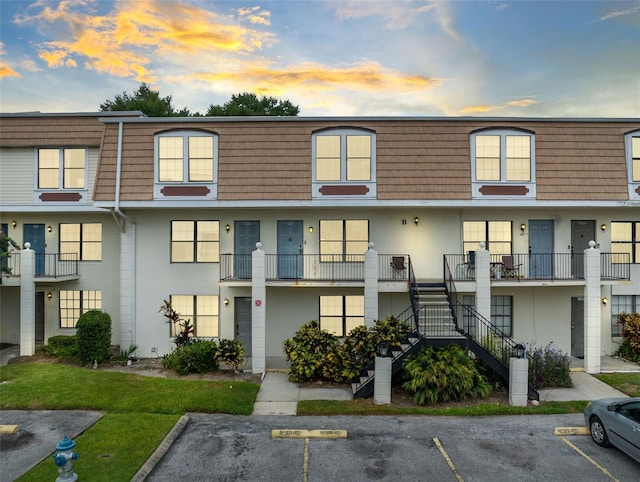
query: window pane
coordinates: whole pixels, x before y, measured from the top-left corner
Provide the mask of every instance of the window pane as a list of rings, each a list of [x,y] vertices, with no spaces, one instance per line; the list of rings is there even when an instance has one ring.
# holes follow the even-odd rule
[[[183,181],[183,154],[183,137],[158,137],[159,155],[158,154],[159,169],[159,180],[166,182],[179,182]]]
[[[60,235],[59,244],[60,254],[76,254],[79,260],[81,255],[80,247],[81,233],[81,224],[69,224],[65,223],[59,225]]]
[[[189,138],[189,181],[213,181],[213,137],[194,136]]]
[[[218,296],[212,296],[198,295],[196,298],[196,314],[195,335],[201,337],[218,337]]]
[[[500,136],[475,136],[476,152],[476,180],[485,181],[500,180]]]
[[[316,136],[316,180],[323,181],[337,181],[341,180],[341,163],[340,140],[340,136]]]
[[[80,189],[84,188],[85,180],[85,149],[64,149],[64,188]]]
[[[91,261],[99,261],[102,257],[102,225],[99,223],[87,223],[82,225],[82,260]]]
[[[632,137],[631,145],[632,153],[632,180],[635,182],[640,181],[640,137]]]
[[[172,241],[171,246],[171,262],[194,262],[194,235],[195,223],[192,221],[171,221],[172,230],[171,237]]]
[[[368,241],[368,220],[347,220],[345,223],[346,233],[346,237],[347,241]]]
[[[615,242],[616,241],[632,242],[632,222],[611,222],[611,240]]]
[[[38,187],[42,189],[55,189],[59,188],[60,149],[38,149]]]
[[[82,292],[82,312],[84,313],[91,310],[102,310],[102,294],[101,290],[88,290]]]
[[[74,290],[60,290],[59,294],[60,300],[60,324],[61,328],[74,328],[78,319],[80,316],[80,291]]]
[[[530,157],[531,153],[530,146],[530,136],[506,136],[506,180],[511,181],[530,181]]]
[[[343,237],[343,220],[320,220],[320,227],[321,241],[336,240],[342,241]]]
[[[371,179],[371,136],[347,136],[347,180],[367,181]]]
[[[194,241],[194,221],[172,221],[172,241]]]

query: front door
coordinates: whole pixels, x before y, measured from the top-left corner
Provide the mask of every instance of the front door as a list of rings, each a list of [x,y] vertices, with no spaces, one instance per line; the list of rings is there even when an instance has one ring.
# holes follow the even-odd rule
[[[554,227],[553,220],[529,220],[529,278],[549,279],[553,278],[554,269],[553,262],[554,238]]]
[[[571,355],[578,358],[584,358],[584,297],[571,297]]]
[[[35,293],[35,345],[40,346],[44,345],[44,311],[45,295],[43,291],[39,291]]]
[[[34,251],[35,275],[43,275],[45,272],[45,250],[46,246],[45,241],[45,224],[24,224],[23,233],[23,243],[27,242],[31,243],[31,249]]]
[[[580,279],[584,278],[584,252],[589,246],[589,241],[595,240],[595,220],[571,220],[571,268],[572,277]]]
[[[303,221],[278,221],[278,279],[300,279],[303,275]]]
[[[252,253],[256,248],[256,243],[260,241],[260,221],[235,221],[234,230],[234,271],[236,279],[251,279],[252,273]]]
[[[245,351],[245,357],[251,357],[252,347],[252,314],[251,297],[235,297],[234,302],[235,339],[236,339],[241,341]]]

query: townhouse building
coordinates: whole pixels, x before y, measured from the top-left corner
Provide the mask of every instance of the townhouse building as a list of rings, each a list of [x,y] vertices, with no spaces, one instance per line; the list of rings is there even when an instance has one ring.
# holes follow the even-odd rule
[[[113,317],[113,343],[126,347],[135,342],[140,357],[162,356],[173,348],[172,333],[159,311],[164,299],[193,324],[198,337],[242,339],[253,372],[286,366],[281,344],[309,319],[342,337],[356,326],[392,315],[406,320],[431,339],[496,334],[530,346],[552,346],[584,359],[588,371],[599,371],[600,356],[613,353],[621,341],[617,312],[640,310],[640,119],[528,118],[370,117],[307,118],[303,117],[149,118],[138,112],[3,114],[0,118],[0,221],[6,234],[30,250],[14,251],[3,258],[0,317],[1,342],[19,343],[24,355],[54,335],[71,334],[81,312],[101,308]]]

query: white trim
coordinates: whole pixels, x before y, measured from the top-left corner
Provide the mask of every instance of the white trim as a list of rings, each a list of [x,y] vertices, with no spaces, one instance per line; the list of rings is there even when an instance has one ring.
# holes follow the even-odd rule
[[[640,130],[627,133],[624,140],[625,148],[625,154],[627,170],[628,182],[628,192],[630,200],[640,200],[640,193],[635,191],[640,187],[640,181],[633,181],[632,176],[632,171],[633,167],[632,162],[632,138],[636,137],[640,138]]]

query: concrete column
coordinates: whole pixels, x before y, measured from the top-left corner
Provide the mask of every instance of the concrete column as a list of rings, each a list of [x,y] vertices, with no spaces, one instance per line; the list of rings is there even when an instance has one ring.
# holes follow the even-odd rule
[[[124,220],[126,229],[120,233],[120,301],[119,326],[115,327],[119,330],[119,343],[122,349],[128,349],[129,346],[136,343],[135,310],[135,229],[135,224],[130,224],[127,227],[128,222]],[[153,356],[150,352],[147,356]]]
[[[476,311],[487,320],[491,321],[491,297],[490,274],[490,254],[485,248],[485,243],[481,242],[475,256],[475,266],[476,288],[475,298],[476,300]],[[487,335],[485,325],[476,326],[476,335],[482,337]]]
[[[252,352],[251,356],[252,368],[252,373],[264,373],[266,370],[266,259],[265,252],[261,250],[262,244],[258,242],[255,249],[252,253]]]
[[[28,241],[20,253],[20,356],[32,356],[35,352],[35,255],[34,251],[30,249],[31,245]]]
[[[510,358],[509,373],[509,405],[514,406],[527,406],[528,400],[528,359],[524,358],[522,359],[513,357]]]
[[[377,251],[373,249],[374,244],[369,242],[369,249],[365,252],[364,273],[364,304],[365,326],[374,326],[375,320],[378,320],[378,273],[379,261]]]
[[[392,357],[382,357],[376,356],[375,361],[374,396],[374,404],[378,405],[391,403],[392,362]]]
[[[600,373],[601,365],[601,321],[602,317],[601,294],[601,263],[600,250],[595,248],[596,243],[593,240],[589,242],[589,248],[584,251],[584,271],[585,277],[584,300],[584,364],[585,372],[592,374],[595,373]]]

